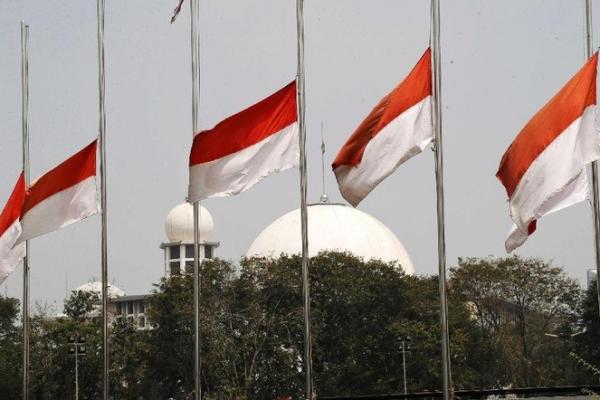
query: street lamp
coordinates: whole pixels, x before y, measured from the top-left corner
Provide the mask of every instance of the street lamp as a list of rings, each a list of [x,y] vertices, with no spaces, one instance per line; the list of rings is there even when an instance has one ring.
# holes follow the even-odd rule
[[[68,353],[75,356],[75,400],[79,400],[78,371],[78,356],[86,356],[86,347],[85,345],[86,341],[84,336],[69,336],[68,339],[69,348],[68,349]]]
[[[399,345],[399,349],[402,354],[403,376],[404,394],[407,394],[407,385],[406,362],[406,353],[410,353],[410,346],[411,338],[408,336],[400,336],[402,337],[397,337],[396,341],[397,341]]]

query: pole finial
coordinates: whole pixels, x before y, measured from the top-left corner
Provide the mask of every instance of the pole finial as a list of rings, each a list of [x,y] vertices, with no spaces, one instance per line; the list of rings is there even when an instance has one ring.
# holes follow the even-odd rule
[[[322,172],[322,193],[320,198],[320,202],[323,203],[327,203],[329,200],[327,193],[326,195],[325,178],[325,151],[326,149],[324,140],[323,125],[323,121],[321,121],[321,150]]]

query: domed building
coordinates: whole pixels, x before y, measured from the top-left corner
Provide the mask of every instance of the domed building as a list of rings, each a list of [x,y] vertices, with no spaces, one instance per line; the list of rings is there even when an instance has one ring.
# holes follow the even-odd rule
[[[333,251],[348,252],[367,261],[373,259],[379,259],[386,262],[397,262],[407,274],[414,274],[415,268],[406,250],[394,233],[381,222],[372,216],[360,210],[338,203],[329,203],[325,199],[320,203],[312,204],[307,207],[308,215],[308,234],[309,256],[312,257],[323,251]],[[301,233],[300,210],[296,209],[285,214],[274,221],[259,234],[246,252],[246,257],[261,257],[272,258],[285,254],[289,255],[301,253]]]
[[[194,255],[194,235],[193,206],[188,203],[181,203],[172,209],[168,214],[165,221],[165,230],[168,242],[160,244],[160,248],[164,250],[165,268],[165,277],[186,272],[191,272],[193,269]],[[219,246],[219,242],[211,242],[214,225],[213,218],[207,209],[201,206],[200,208],[199,229],[199,239],[200,247],[199,251],[200,259],[212,259],[214,256],[214,249]]]
[[[102,281],[91,281],[82,285],[81,285],[74,290],[80,292],[78,291],[89,293],[93,293],[99,296],[103,295],[102,294]],[[125,296],[125,292],[116,286],[109,283],[107,293],[109,298],[113,299],[114,298]]]

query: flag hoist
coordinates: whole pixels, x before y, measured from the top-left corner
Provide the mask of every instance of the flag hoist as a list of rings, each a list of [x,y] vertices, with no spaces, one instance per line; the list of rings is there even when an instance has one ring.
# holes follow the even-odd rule
[[[20,219],[21,210],[25,199],[25,174],[22,172],[19,177],[8,200],[4,206],[0,215],[0,285],[15,270],[18,265],[25,257],[25,243],[17,243],[22,230]]]
[[[436,188],[437,198],[438,248],[439,284],[442,362],[444,400],[453,397],[450,365],[446,277],[446,261],[444,201],[442,135],[441,94],[440,7],[439,0],[431,0],[431,45],[403,81],[379,102],[341,148],[332,165],[342,196],[355,207],[380,183],[402,164],[419,153],[430,143],[434,142]]]

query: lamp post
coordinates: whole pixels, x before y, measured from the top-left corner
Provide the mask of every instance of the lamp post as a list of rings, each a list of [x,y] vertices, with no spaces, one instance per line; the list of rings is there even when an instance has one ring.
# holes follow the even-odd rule
[[[68,351],[70,355],[75,355],[75,400],[79,400],[78,371],[78,357],[86,355],[86,351],[85,342],[86,342],[85,337],[77,335],[78,336],[69,336],[68,341],[69,347]]]
[[[402,354],[403,376],[404,394],[407,394],[407,385],[406,362],[406,353],[410,353],[410,346],[411,338],[408,336],[403,336],[396,339],[399,344],[399,349]]]

